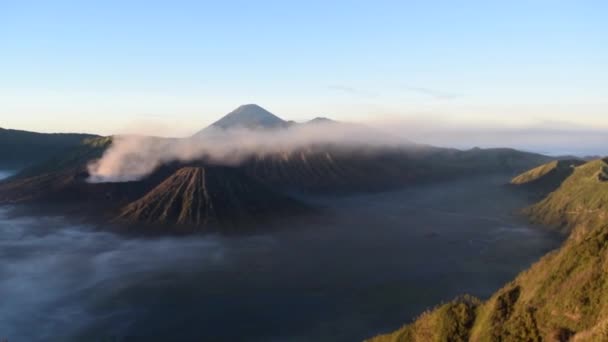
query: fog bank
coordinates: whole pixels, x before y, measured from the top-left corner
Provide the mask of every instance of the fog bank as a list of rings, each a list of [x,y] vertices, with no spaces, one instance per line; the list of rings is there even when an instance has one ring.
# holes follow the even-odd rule
[[[312,202],[327,208],[323,215],[310,222],[295,221],[264,234],[248,236],[190,236],[182,238],[128,238],[65,222],[62,218],[12,218],[0,207],[0,317],[0,337],[13,341],[70,341],[127,340],[262,341],[356,341],[397,328],[431,306],[464,293],[486,297],[558,243],[560,238],[522,223],[512,213],[528,204],[526,199],[502,186],[508,177],[480,179],[429,185],[400,191],[340,198],[309,198]]]
[[[119,136],[115,138],[113,144],[105,153],[101,159],[89,165],[90,182],[116,182],[136,180],[149,174],[162,164],[174,161],[185,162],[202,159],[221,165],[236,165],[247,157],[279,153],[288,153],[296,149],[323,144],[346,146],[382,146],[407,145],[409,141],[399,136],[380,131],[361,125],[331,122],[325,122],[293,125],[283,129],[256,129],[236,128],[227,130],[210,127],[201,134],[189,138],[175,139],[139,136]]]

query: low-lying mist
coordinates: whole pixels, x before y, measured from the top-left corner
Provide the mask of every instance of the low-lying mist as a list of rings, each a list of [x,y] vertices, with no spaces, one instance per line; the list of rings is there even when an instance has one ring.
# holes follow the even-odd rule
[[[9,209],[0,207],[0,298],[0,337],[13,341],[179,340],[224,341],[355,341],[397,328],[431,306],[464,293],[486,297],[560,242],[560,237],[528,226],[512,214],[529,202],[519,194],[501,186],[508,177],[501,176],[415,187],[401,191],[343,197],[314,197],[306,199],[326,208],[323,216],[303,221],[295,220],[262,234],[226,237],[213,235],[147,239],[120,236],[68,222],[61,218],[11,217]]]
[[[7,178],[11,176],[15,173],[14,171],[10,171],[0,170],[0,181]]]
[[[397,135],[390,135],[362,125],[331,122],[296,124],[283,129],[253,129],[241,128],[225,129],[209,127],[200,134],[188,138],[178,139],[138,136],[116,136],[111,147],[107,150],[101,159],[89,165],[90,182],[116,182],[137,180],[151,173],[160,165],[175,161],[185,162],[202,159],[221,165],[236,165],[247,157],[279,153],[288,153],[296,149],[317,145],[330,145],[364,147],[369,146],[385,146],[406,145],[410,143]]]

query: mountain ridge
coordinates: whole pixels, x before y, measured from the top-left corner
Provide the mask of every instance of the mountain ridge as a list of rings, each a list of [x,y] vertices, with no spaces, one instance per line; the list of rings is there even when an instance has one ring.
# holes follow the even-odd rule
[[[97,135],[80,133],[41,133],[23,130],[10,129],[0,128],[0,169],[18,169],[29,166],[42,161],[56,154],[76,146],[86,139],[97,137]]]
[[[541,201],[524,211],[534,222],[558,228],[570,234],[561,247],[548,253],[485,301],[469,297],[465,300],[460,298],[434,308],[424,313],[411,323],[392,333],[377,336],[367,341],[374,342],[420,341],[583,341],[608,341],[608,225],[605,220],[608,215],[608,183],[603,176],[608,170],[607,160],[595,160],[576,166],[568,177]],[[547,169],[537,169],[519,179],[532,179],[528,176],[547,174]]]

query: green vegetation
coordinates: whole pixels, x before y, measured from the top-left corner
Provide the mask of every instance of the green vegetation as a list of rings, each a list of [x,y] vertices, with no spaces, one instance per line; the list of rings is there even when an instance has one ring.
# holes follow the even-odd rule
[[[581,165],[585,162],[583,160],[557,160],[542,165],[521,174],[511,180],[512,185],[524,188],[529,191],[545,196],[559,187],[563,181],[569,177],[577,166]]]
[[[91,137],[82,140],[80,144],[74,146],[46,160],[31,167],[25,169],[16,176],[19,178],[34,177],[47,174],[56,173],[60,173],[77,169],[84,171],[88,163],[93,160],[100,158],[105,150],[111,145],[113,137]]]
[[[413,324],[408,325],[393,333],[379,336],[373,338],[368,342],[389,342],[418,341],[422,342],[445,341],[463,342],[468,340],[471,328],[475,320],[476,310],[481,302],[476,298],[469,296],[464,296],[451,302],[441,305],[433,310],[423,313]]]
[[[85,196],[91,196],[91,192],[76,191],[75,188],[81,187],[88,175],[87,166],[90,161],[100,158],[105,150],[109,147],[112,141],[112,137],[92,137],[84,140],[79,144],[68,149],[59,154],[33,166],[24,169],[16,175],[0,183],[0,203],[13,203],[33,201],[51,197],[55,203],[59,198],[72,200],[79,196],[79,204],[91,200]]]
[[[54,155],[62,153],[80,144],[86,139],[94,138],[97,136],[85,134],[49,134],[7,129],[0,128],[0,169],[17,169],[37,163],[47,159]]]
[[[579,224],[584,224],[591,227],[604,223],[608,210],[608,182],[603,181],[603,175],[608,165],[605,160],[595,160],[576,167],[571,176],[566,179],[558,189],[548,195],[545,199],[525,210],[532,220],[539,223],[551,225],[566,231]]]
[[[424,314],[414,322],[389,335],[383,335],[371,340],[376,342],[397,341],[608,341],[608,223],[605,219],[608,202],[608,185],[601,179],[607,165],[605,160],[597,160],[576,167],[568,178],[553,192],[543,200],[525,211],[536,221],[545,224],[556,225],[571,233],[561,248],[548,254],[482,304],[475,306],[473,322],[468,324],[468,315],[454,315],[452,308],[463,304],[456,300]],[[543,166],[527,173],[518,179],[537,179],[551,172],[550,166]],[[452,322],[448,326],[441,322]]]

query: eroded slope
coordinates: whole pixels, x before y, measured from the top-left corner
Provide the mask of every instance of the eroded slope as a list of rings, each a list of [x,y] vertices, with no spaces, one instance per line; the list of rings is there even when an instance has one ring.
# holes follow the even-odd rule
[[[239,225],[260,223],[274,216],[278,217],[302,213],[307,209],[304,205],[286,196],[278,194],[269,188],[249,178],[237,169],[226,167],[208,167],[193,166],[181,168],[144,196],[123,208],[119,216],[120,221],[132,223],[149,223],[166,230],[173,226],[178,226],[187,230],[202,230],[212,228],[217,225],[227,228],[233,228]]]

